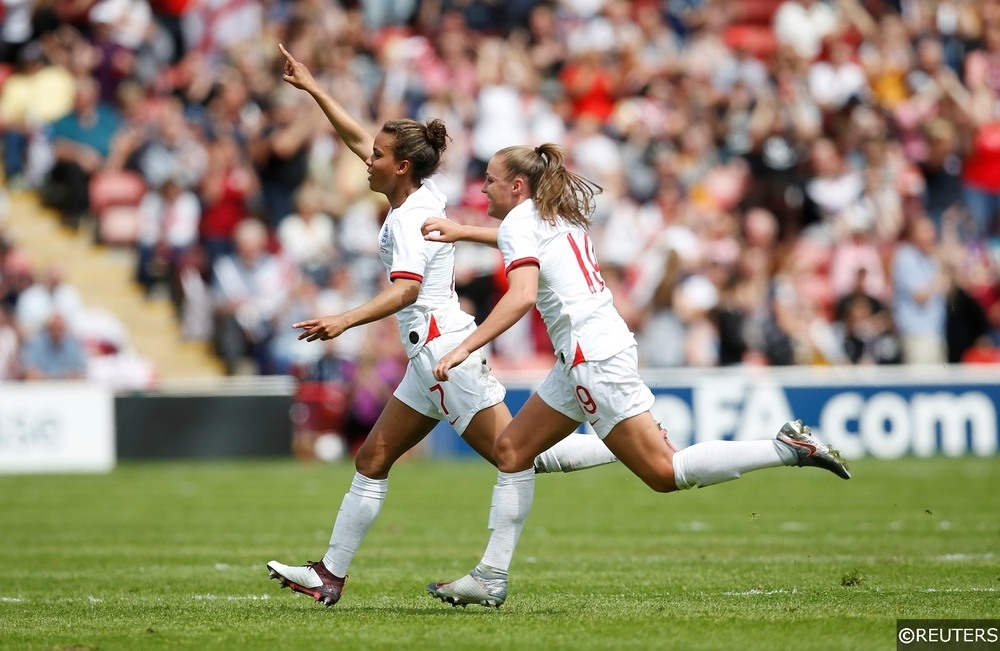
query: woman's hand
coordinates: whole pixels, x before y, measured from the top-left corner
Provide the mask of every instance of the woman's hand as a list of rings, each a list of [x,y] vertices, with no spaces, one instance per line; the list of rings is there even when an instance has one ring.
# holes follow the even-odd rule
[[[285,58],[285,63],[282,76],[283,80],[295,87],[310,92],[317,87],[314,77],[305,65],[298,61],[284,48],[282,44],[279,44],[279,49]]]
[[[463,226],[442,217],[433,217],[424,222],[421,228],[425,240],[437,242],[449,243],[453,243],[461,240]]]
[[[304,330],[298,337],[299,340],[313,341],[320,340],[326,341],[335,338],[347,330],[349,326],[346,320],[340,315],[334,315],[315,319],[311,319],[293,324],[292,328]]]
[[[449,378],[449,371],[463,362],[469,357],[470,352],[463,347],[459,346],[448,353],[441,358],[434,367],[433,372],[436,379],[440,381],[447,381]]]

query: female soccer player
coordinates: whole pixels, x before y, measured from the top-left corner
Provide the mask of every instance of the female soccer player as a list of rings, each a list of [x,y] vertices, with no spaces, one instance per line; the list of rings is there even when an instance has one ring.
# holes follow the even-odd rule
[[[537,305],[558,358],[549,375],[497,439],[493,454],[499,470],[489,518],[491,536],[483,559],[471,573],[455,581],[428,585],[429,593],[453,605],[477,604],[499,607],[507,596],[507,574],[516,543],[533,500],[534,475],[532,459],[569,435],[586,419],[621,462],[655,491],[664,492],[707,486],[738,478],[746,471],[785,465],[820,466],[846,479],[851,475],[837,453],[816,439],[800,421],[785,423],[774,440],[702,442],[677,452],[649,411],[655,398],[639,376],[635,339],[616,310],[601,274],[587,229],[595,195],[601,188],[565,168],[562,151],[553,143],[536,147],[507,147],[491,158],[482,190],[488,197],[488,213],[501,221],[499,228],[464,226],[436,217],[421,227],[426,239],[436,242],[474,241],[500,248],[510,286],[482,324],[434,366],[434,376],[446,385],[459,365]]]
[[[494,440],[512,418],[504,402],[505,389],[491,372],[481,351],[453,367],[448,384],[433,378],[433,361],[465,339],[475,328],[474,318],[461,310],[453,289],[454,245],[425,241],[420,228],[429,217],[444,214],[445,198],[429,178],[439,166],[447,135],[444,123],[436,119],[424,124],[411,120],[387,121],[374,137],[335,100],[322,90],[306,67],[279,45],[285,60],[283,80],[313,96],[347,146],[368,165],[370,189],[385,195],[391,207],[380,232],[379,254],[392,284],[367,302],[344,313],[296,322],[292,327],[303,330],[298,338],[310,341],[333,339],[352,327],[397,315],[401,340],[409,358],[405,375],[355,457],[356,473],[335,522],[328,550],[321,561],[293,567],[272,560],[267,565],[272,578],[329,606],[340,600],[351,559],[380,510],[386,495],[388,474],[395,461],[427,436],[439,420],[446,419],[474,450],[493,464]],[[539,458],[538,472],[568,471],[614,462],[614,457],[597,437],[579,436]]]

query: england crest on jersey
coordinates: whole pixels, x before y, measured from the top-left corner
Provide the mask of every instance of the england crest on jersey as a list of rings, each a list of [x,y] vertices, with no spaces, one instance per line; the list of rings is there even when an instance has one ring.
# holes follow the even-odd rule
[[[387,223],[382,229],[380,236],[379,245],[380,251],[384,252],[387,251],[390,235],[390,230]]]

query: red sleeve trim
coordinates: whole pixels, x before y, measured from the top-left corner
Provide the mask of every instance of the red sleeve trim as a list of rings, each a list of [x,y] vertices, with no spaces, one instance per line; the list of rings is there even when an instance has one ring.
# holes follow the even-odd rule
[[[515,268],[526,265],[532,265],[540,267],[540,263],[538,258],[532,257],[528,257],[515,260],[507,266],[505,270],[505,274],[509,274],[510,271]]]
[[[422,275],[410,272],[391,272],[389,278],[391,282],[397,279],[404,279],[415,280],[422,283],[423,279]]]

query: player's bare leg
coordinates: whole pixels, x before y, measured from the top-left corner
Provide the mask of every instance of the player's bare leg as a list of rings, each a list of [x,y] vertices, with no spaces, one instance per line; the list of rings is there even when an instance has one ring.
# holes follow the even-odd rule
[[[547,449],[568,436],[580,424],[551,408],[533,394],[516,417],[497,440],[495,451],[499,470],[497,483],[494,489],[489,518],[490,538],[482,560],[470,573],[452,582],[432,583],[426,587],[431,595],[455,606],[473,604],[496,608],[502,605],[507,595],[507,574],[516,544],[533,500],[534,478],[534,460],[538,453]]]
[[[295,591],[312,596],[318,602],[331,607],[340,599],[347,576],[347,569],[369,529],[379,514],[387,492],[388,473],[395,462],[424,438],[438,422],[423,415],[392,397],[355,457],[356,472],[349,490],[344,497],[334,525],[328,550],[320,562],[309,562],[305,565],[291,566],[272,560],[267,565],[270,577]]]

